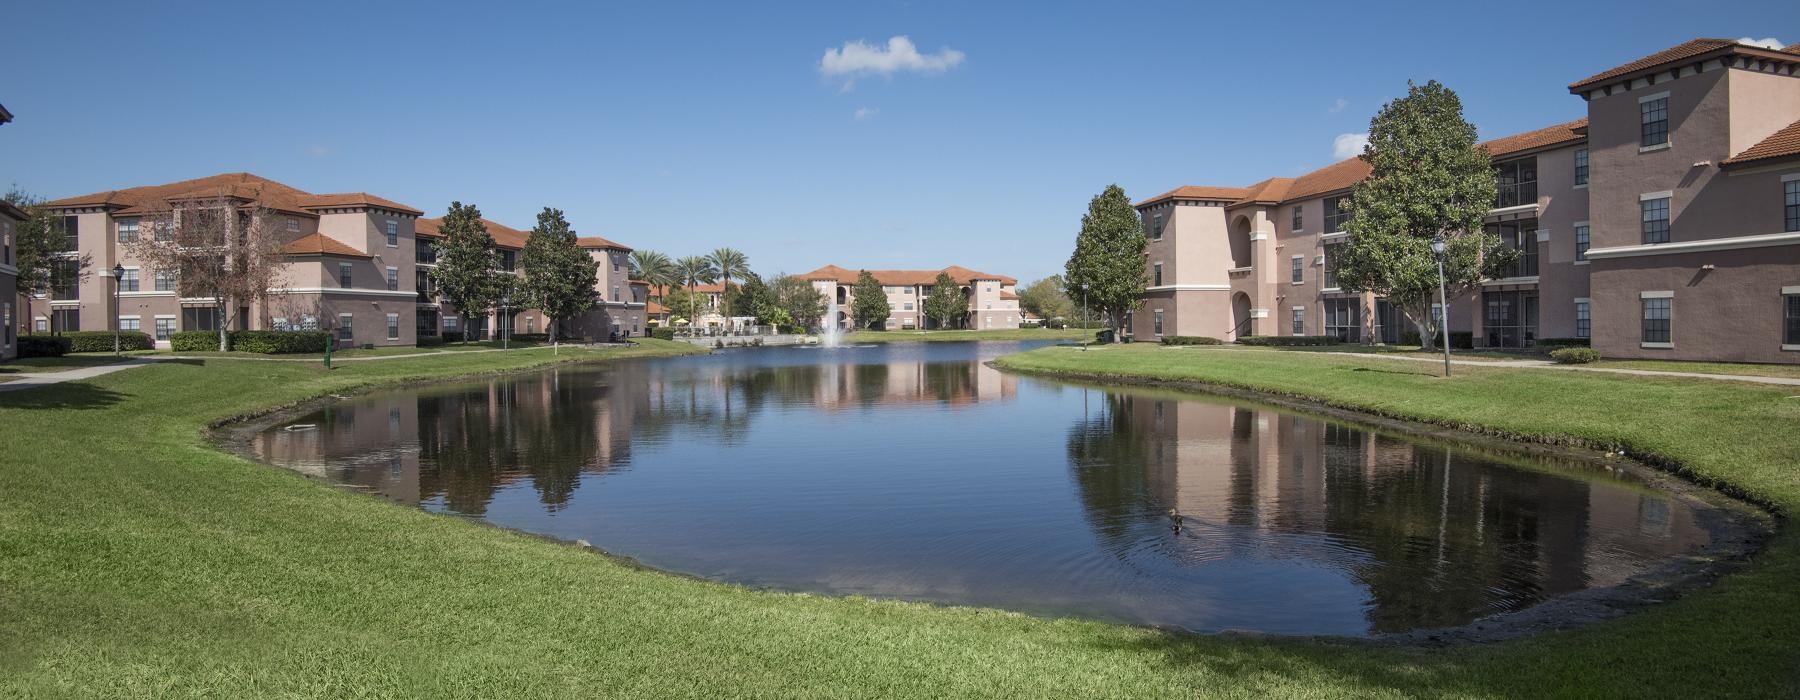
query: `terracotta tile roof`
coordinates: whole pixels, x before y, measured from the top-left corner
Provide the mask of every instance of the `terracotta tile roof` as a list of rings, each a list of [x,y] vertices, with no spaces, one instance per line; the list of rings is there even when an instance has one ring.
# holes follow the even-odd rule
[[[1800,156],[1800,121],[1796,121],[1766,138],[1742,152],[1722,161],[1720,165],[1736,165],[1749,162],[1787,157]]]
[[[975,280],[996,280],[1008,285],[1017,284],[1017,279],[1007,276],[983,272],[959,266],[952,266],[939,270],[868,270],[880,284],[898,286],[929,285],[934,284],[939,272],[945,272],[959,284],[967,284]],[[799,276],[804,280],[833,280],[843,284],[855,284],[861,272],[833,265],[828,265]]]
[[[1244,197],[1249,191],[1245,188],[1209,186],[1194,186],[1190,185],[1179,187],[1136,203],[1134,207],[1139,207],[1169,199],[1204,199],[1234,201]]]
[[[513,249],[523,249],[528,232],[512,228],[483,217],[482,221],[487,231],[498,247]],[[440,230],[442,219],[421,217],[414,222],[415,236],[430,238],[441,238],[443,235]]]
[[[1743,44],[1731,39],[1715,38],[1697,38],[1594,75],[1571,84],[1569,88],[1571,92],[1580,92],[1597,84],[1624,77],[1643,71],[1659,68],[1669,64],[1697,58],[1716,52],[1723,54],[1745,54],[1767,57],[1786,58],[1781,54],[1800,55],[1793,45],[1777,50]]]
[[[1306,199],[1331,192],[1350,188],[1370,174],[1371,168],[1366,162],[1357,157],[1347,159],[1308,173],[1295,179],[1291,185],[1283,202]]]
[[[1295,180],[1294,178],[1270,178],[1254,184],[1247,188],[1248,194],[1230,205],[1234,207],[1249,204],[1272,204],[1281,202],[1285,199]]]
[[[1586,139],[1586,117],[1524,133],[1491,140],[1480,144],[1488,149],[1491,156],[1497,157],[1582,141]]]
[[[647,287],[652,286],[650,282],[644,280],[634,279],[628,280],[628,284],[634,286],[642,286]]]
[[[667,307],[656,301],[646,301],[646,313],[653,316],[666,315],[670,312]]]
[[[239,172],[216,175],[171,183],[100,192],[46,202],[46,206],[57,207],[101,206],[115,208],[115,215],[128,215],[167,211],[172,201],[226,196],[256,202],[271,209],[308,216],[316,216],[312,208],[358,204],[380,206],[407,213],[419,214],[418,210],[399,203],[363,193],[316,195],[250,173]]]
[[[371,256],[350,246],[331,238],[317,233],[301,237],[283,247],[283,253],[291,255],[330,255],[366,258]]]
[[[1018,295],[1012,292],[1004,291],[999,292],[999,298],[1003,300],[1015,300],[1019,299]]]
[[[632,248],[605,238],[596,236],[582,237],[577,239],[577,246],[586,249],[611,249],[630,252]]]
[[[724,287],[722,282],[714,282],[710,283],[705,283],[693,286],[681,285],[676,285],[692,292],[700,293],[721,294],[724,292]]]

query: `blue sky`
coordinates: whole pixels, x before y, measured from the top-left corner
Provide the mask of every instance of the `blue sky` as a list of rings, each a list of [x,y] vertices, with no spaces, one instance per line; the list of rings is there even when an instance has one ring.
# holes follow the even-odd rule
[[[0,77],[0,100],[17,118],[0,129],[0,180],[50,198],[245,169],[314,192],[369,191],[439,214],[453,198],[478,204],[489,217],[524,229],[546,204],[567,210],[578,231],[680,256],[734,245],[762,272],[803,271],[828,263],[868,268],[967,266],[1031,279],[1060,271],[1088,198],[1113,181],[1137,199],[1183,184],[1242,185],[1331,163],[1336,136],[1365,131],[1370,114],[1412,80],[1438,79],[1458,91],[1485,138],[1581,117],[1584,105],[1562,87],[1573,80],[1697,36],[1800,39],[1800,13],[1781,1],[1717,5],[1650,1],[1616,5],[1267,3],[1214,7],[1193,3],[737,3],[479,4],[317,3],[29,3],[8,12],[7,70]],[[846,51],[843,66],[869,68],[859,74],[827,74],[826,51]],[[894,36],[908,36],[918,55],[886,53]]]

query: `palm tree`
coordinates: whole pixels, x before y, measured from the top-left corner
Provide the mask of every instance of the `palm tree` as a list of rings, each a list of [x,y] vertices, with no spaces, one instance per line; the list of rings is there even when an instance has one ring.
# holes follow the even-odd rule
[[[726,247],[715,250],[708,258],[723,282],[721,298],[723,303],[725,317],[731,317],[731,282],[734,277],[741,279],[749,273],[747,258],[742,252]]]
[[[709,256],[685,256],[674,261],[674,265],[678,279],[687,286],[689,292],[690,306],[689,320],[690,324],[690,334],[694,333],[697,322],[697,293],[695,288],[700,284],[717,281],[717,271]]]
[[[665,254],[651,250],[634,250],[629,259],[633,278],[646,282],[657,288],[659,300],[666,299],[666,288],[680,281],[673,261]]]

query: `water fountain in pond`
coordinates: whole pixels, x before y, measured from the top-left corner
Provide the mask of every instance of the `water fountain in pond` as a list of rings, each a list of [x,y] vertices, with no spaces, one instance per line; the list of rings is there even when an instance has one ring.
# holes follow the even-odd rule
[[[837,321],[839,313],[835,295],[829,295],[827,312],[820,333],[820,346],[829,348],[842,346],[842,332]]]

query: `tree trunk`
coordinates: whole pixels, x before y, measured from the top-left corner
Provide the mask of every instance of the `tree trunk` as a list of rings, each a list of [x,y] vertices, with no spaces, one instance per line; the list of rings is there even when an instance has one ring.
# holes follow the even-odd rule
[[[225,305],[221,296],[215,302],[215,322],[217,326],[219,342],[218,350],[221,352],[229,351],[228,320],[225,314]]]

